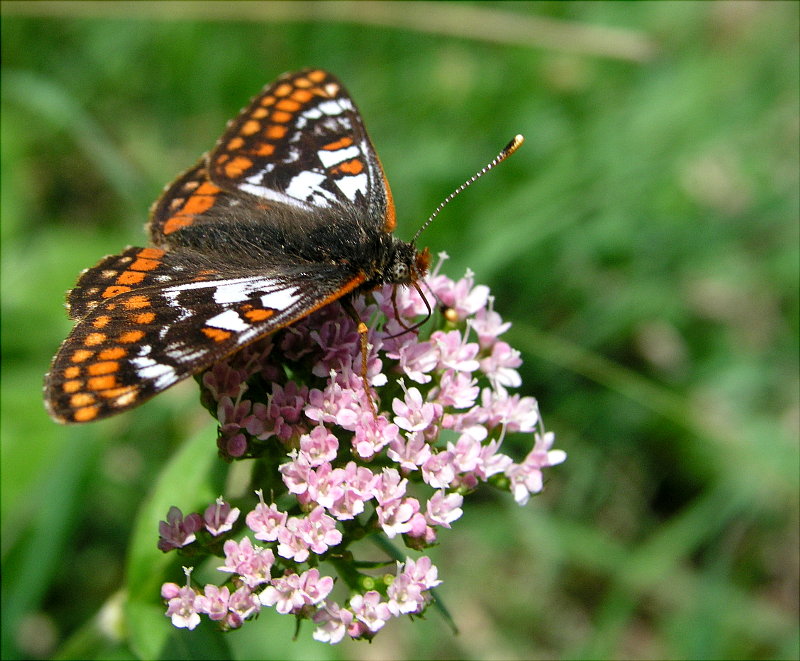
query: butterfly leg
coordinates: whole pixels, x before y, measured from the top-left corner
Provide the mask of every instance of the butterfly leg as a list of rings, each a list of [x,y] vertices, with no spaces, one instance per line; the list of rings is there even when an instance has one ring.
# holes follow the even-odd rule
[[[360,338],[362,365],[362,369],[361,374],[365,392],[374,417],[377,421],[378,414],[377,405],[373,397],[367,376],[368,356],[368,326],[360,319],[348,295],[341,300],[342,305],[347,314],[355,321]]]

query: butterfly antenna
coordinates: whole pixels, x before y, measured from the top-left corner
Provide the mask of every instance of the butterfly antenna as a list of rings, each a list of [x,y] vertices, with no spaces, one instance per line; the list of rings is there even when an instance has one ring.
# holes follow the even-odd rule
[[[460,186],[448,195],[438,206],[416,233],[413,238],[411,243],[415,243],[418,237],[432,222],[445,206],[457,196],[481,177],[503,161],[516,151],[522,144],[524,140],[523,136],[518,134],[502,149],[496,157],[467,180]]]

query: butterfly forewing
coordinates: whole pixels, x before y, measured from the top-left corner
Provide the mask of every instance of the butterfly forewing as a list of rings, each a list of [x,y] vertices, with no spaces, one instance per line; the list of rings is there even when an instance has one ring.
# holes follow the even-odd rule
[[[170,243],[170,235],[203,219],[204,215],[212,211],[237,206],[240,202],[233,196],[211,182],[208,177],[207,160],[205,155],[197,164],[185,172],[167,187],[151,209],[148,229],[151,241],[158,246],[168,247]]]
[[[307,209],[353,205],[372,206],[380,217],[394,215],[387,183],[356,106],[342,84],[332,74],[319,70],[309,69],[284,75],[262,91],[229,127],[209,156],[209,178],[221,188],[246,192],[266,201],[278,202]]]

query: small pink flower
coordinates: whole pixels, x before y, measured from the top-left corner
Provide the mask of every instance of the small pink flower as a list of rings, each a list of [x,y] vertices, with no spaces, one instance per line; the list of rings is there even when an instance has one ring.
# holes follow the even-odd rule
[[[308,503],[316,502],[326,508],[332,507],[333,503],[342,497],[345,491],[343,471],[340,469],[333,469],[331,463],[324,463],[311,471],[308,480],[308,488],[306,494],[308,498]]]
[[[383,415],[376,417],[371,411],[366,411],[361,414],[359,423],[355,429],[352,444],[359,458],[370,459],[398,437],[398,425],[392,423]]]
[[[300,576],[296,574],[289,574],[285,576],[273,579],[271,585],[268,586],[260,593],[259,598],[260,603],[265,606],[275,606],[277,612],[284,614],[301,609],[305,604],[305,596],[301,584]]]
[[[247,425],[247,420],[251,418],[252,401],[245,399],[235,404],[227,395],[219,400],[217,407],[217,415],[220,425],[218,444],[223,453],[230,457],[238,457],[243,456],[247,449],[247,439],[241,431]]]
[[[491,428],[501,425],[505,426],[507,432],[533,432],[540,420],[538,405],[535,399],[531,397],[521,397],[517,394],[511,396],[505,389],[497,390],[486,388],[482,392],[481,410],[485,418],[486,427]]]
[[[357,353],[356,348],[360,346],[360,337],[351,319],[343,316],[329,320],[324,322],[316,329],[310,331],[309,336],[319,347],[321,351],[320,357],[313,367],[312,372],[315,376],[323,377],[327,376],[331,369],[338,370],[343,366],[351,363],[353,355]]]
[[[208,506],[205,511],[203,517],[206,528],[213,536],[217,536],[223,533],[231,530],[233,525],[241,514],[239,508],[231,508],[230,504],[225,502],[220,496],[214,504]]]
[[[453,454],[449,451],[442,451],[430,456],[421,467],[422,475],[424,481],[433,488],[438,489],[447,487],[455,480],[455,470],[453,462]]]
[[[497,386],[517,388],[521,385],[521,378],[516,368],[522,364],[519,351],[511,348],[506,342],[498,341],[492,347],[491,354],[480,361],[480,368],[488,377],[491,382]]]
[[[323,507],[317,507],[305,517],[305,524],[300,530],[300,534],[303,540],[314,553],[320,555],[326,552],[329,547],[338,545],[342,540],[342,533],[337,529],[335,520],[326,514]]]
[[[241,422],[250,412],[252,404],[251,400],[243,400],[235,404],[229,396],[225,396],[219,399],[217,410],[217,418],[221,426],[231,425],[241,429],[244,425]]]
[[[374,494],[379,504],[381,504],[402,498],[405,494],[408,480],[401,477],[397,470],[393,468],[384,468],[379,480],[374,484]]]
[[[365,624],[371,632],[375,632],[381,629],[392,616],[392,614],[387,603],[381,601],[381,595],[376,591],[372,590],[363,595],[357,594],[351,597],[349,604],[356,618]]]
[[[440,369],[452,369],[456,371],[473,372],[477,370],[480,364],[476,359],[479,349],[478,343],[467,342],[459,331],[455,330],[447,332],[437,330],[431,335],[431,339],[438,347],[440,356],[438,365]]]
[[[248,537],[244,537],[238,544],[235,540],[227,540],[223,547],[225,555],[225,566],[217,567],[219,571],[238,574],[246,585],[252,588],[269,581],[271,568],[275,560],[272,550],[254,546]]]
[[[279,530],[277,551],[278,555],[284,558],[291,559],[298,563],[305,562],[310,555],[307,541],[306,540],[306,529],[308,525],[303,517],[290,517],[287,521],[286,525]]]
[[[195,607],[197,612],[207,614],[211,620],[222,620],[228,615],[228,605],[230,597],[230,591],[228,587],[221,587],[211,584],[207,584],[204,589],[204,593],[198,596],[195,601]]]
[[[427,556],[422,556],[415,561],[407,557],[406,562],[402,565],[398,562],[398,573],[402,573],[407,575],[421,586],[423,590],[428,590],[441,584],[441,580],[438,579],[438,569]]]
[[[284,614],[292,612],[297,612],[305,606],[319,603],[325,599],[332,589],[334,581],[329,577],[320,577],[318,569],[314,568],[301,575],[295,574],[289,574],[283,577],[273,579],[272,584],[260,593],[260,601],[262,605],[275,606],[277,612]]]
[[[306,602],[311,605],[317,605],[324,601],[333,589],[334,583],[333,579],[329,576],[320,576],[319,569],[313,568],[301,575],[300,585],[305,595]]]
[[[158,548],[165,552],[173,549],[180,548],[194,542],[196,538],[195,534],[203,525],[203,521],[199,514],[193,513],[188,515],[184,518],[180,509],[172,505],[168,511],[167,520],[159,522],[159,535]]]
[[[513,464],[513,460],[509,457],[499,452],[500,442],[496,440],[491,440],[485,445],[481,445],[480,458],[474,473],[482,480],[485,481],[493,475],[504,472]]]
[[[395,354],[390,353],[388,357],[399,359],[400,367],[403,374],[414,382],[421,384],[429,383],[432,379],[430,374],[437,366],[440,357],[437,345],[428,341],[419,343],[410,342],[400,347]]]
[[[401,318],[408,319],[412,319],[418,316],[426,314],[428,309],[423,299],[414,287],[395,287],[388,285],[375,292],[375,297],[379,304],[381,310],[388,319],[395,320],[395,308]],[[395,300],[395,304],[392,303],[392,296]]]
[[[313,617],[313,621],[318,625],[313,634],[313,638],[318,641],[333,644],[339,643],[344,637],[353,620],[353,614],[350,610],[340,607],[337,603],[325,601],[320,607]]]
[[[368,468],[364,466],[358,466],[354,461],[350,461],[344,468],[343,478],[343,482],[348,491],[352,492],[357,497],[365,501],[369,500],[373,497],[375,485],[380,481],[380,477],[376,475]]]
[[[266,505],[263,499],[263,494],[260,489],[257,493],[260,501],[252,511],[247,514],[246,519],[246,523],[253,532],[256,539],[269,542],[277,540],[279,531],[285,524],[288,516],[286,512],[281,512],[275,504]]]
[[[229,611],[227,616],[224,621],[228,628],[233,629],[240,627],[245,619],[258,612],[261,605],[258,599],[258,596],[253,593],[249,587],[245,585],[236,590],[230,597],[228,604]]]
[[[474,274],[471,270],[467,270],[465,277],[455,282],[444,276],[437,276],[429,279],[429,283],[437,298],[446,306],[454,310],[459,320],[463,320],[486,306],[489,294],[489,288],[484,285],[474,286]]]
[[[459,473],[468,473],[476,470],[482,463],[482,452],[483,448],[482,443],[487,436],[487,432],[484,426],[473,426],[464,430],[455,444],[447,443],[447,449],[451,453],[453,468]]]
[[[269,417],[268,412],[268,408],[264,403],[258,402],[252,405],[251,413],[242,420],[243,425],[249,434],[261,440],[265,440],[274,435],[273,422]]]
[[[269,398],[268,411],[269,418],[273,420],[274,433],[281,441],[288,441],[296,432],[296,427],[302,418],[303,409],[308,399],[309,389],[305,386],[299,386],[293,381],[289,381],[285,387],[273,382],[272,396]]]
[[[313,388],[309,393],[309,404],[305,410],[305,415],[313,421],[320,423],[335,424],[347,430],[353,430],[362,410],[361,395],[353,389],[342,386],[337,380],[335,374],[332,370],[328,384],[323,392]]]
[[[395,579],[389,586],[387,590],[387,596],[389,597],[388,606],[390,611],[394,616],[398,616],[402,614],[415,613],[419,612],[425,607],[425,598],[420,584],[414,581],[407,575],[402,573],[397,575]]]
[[[307,457],[311,466],[318,466],[323,463],[333,461],[336,457],[339,445],[338,440],[324,425],[318,425],[308,434],[303,434],[300,438],[300,449]]]
[[[243,457],[247,450],[248,445],[246,437],[243,433],[239,432],[228,435],[223,430],[218,440],[218,444],[223,455],[232,458]],[[225,427],[231,427],[229,425]]]
[[[541,468],[557,465],[566,460],[566,454],[563,450],[551,450],[554,439],[554,435],[550,432],[541,435],[537,433],[534,447],[521,464],[511,466],[505,471],[511,482],[511,489],[515,499],[521,505],[527,504],[530,494],[541,492],[543,485]]]
[[[212,395],[215,401],[219,401],[224,397],[232,398],[234,399],[240,397],[246,388],[246,384],[247,374],[245,370],[232,368],[227,362],[223,361],[216,364],[204,373],[202,378],[202,382]]]
[[[379,523],[387,537],[394,538],[396,535],[409,532],[412,528],[412,519],[419,510],[419,503],[415,498],[407,497],[402,499],[385,502],[376,508]]]
[[[392,408],[395,414],[394,421],[397,427],[409,432],[421,431],[429,428],[441,414],[441,407],[429,402],[424,402],[420,390],[413,386],[405,392],[404,400],[394,399],[392,403]]]
[[[190,586],[191,569],[184,567],[187,583],[182,587],[174,583],[166,583],[162,586],[161,593],[162,598],[168,601],[165,616],[170,617],[174,627],[181,628],[193,629],[201,622],[195,603],[199,594]]]
[[[473,406],[480,392],[477,381],[468,374],[463,372],[456,372],[452,370],[445,370],[441,377],[439,388],[436,394],[436,401],[444,407],[451,407],[457,409],[465,409]]]
[[[346,465],[345,469],[338,469],[341,478],[342,494],[328,509],[331,514],[339,520],[349,520],[362,513],[366,503],[374,497],[374,489],[380,478],[374,474],[366,467],[358,466],[352,461]]]
[[[313,469],[306,454],[293,451],[290,455],[292,461],[281,465],[279,468],[283,481],[290,493],[297,494],[304,494],[307,490],[313,473]]]
[[[463,503],[463,496],[457,493],[446,494],[444,490],[439,490],[429,500],[426,507],[426,520],[432,525],[438,525],[449,529],[451,523],[461,517],[463,513],[461,506]]]
[[[412,516],[408,523],[408,529],[405,534],[406,534],[410,537],[423,539],[424,543],[433,543],[435,540],[435,533],[429,524],[426,518],[421,512],[417,511]]]
[[[403,438],[399,437],[392,442],[387,452],[387,456],[394,461],[399,464],[404,471],[413,471],[418,469],[431,455],[431,449],[429,444],[425,440],[424,436],[421,432],[417,432],[410,435],[410,437],[407,441]]]
[[[498,336],[506,332],[511,325],[511,322],[503,322],[501,316],[493,310],[493,303],[494,297],[489,296],[489,307],[480,309],[476,313],[474,318],[470,321],[470,325],[478,335],[479,343],[482,349],[490,347],[495,341]]]

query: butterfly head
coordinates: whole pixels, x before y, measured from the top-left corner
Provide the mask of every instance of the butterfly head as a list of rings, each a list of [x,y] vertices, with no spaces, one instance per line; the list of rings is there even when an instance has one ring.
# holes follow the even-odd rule
[[[395,316],[403,330],[386,338],[397,337],[407,332],[414,331],[425,323],[431,317],[432,309],[418,282],[428,273],[430,261],[430,254],[427,247],[420,251],[417,250],[415,242],[406,242],[393,238],[393,243],[390,255],[382,274],[384,284],[412,286],[417,291],[427,310],[427,314],[424,319],[409,327],[401,321],[401,317],[397,310],[397,288],[393,287],[391,299],[395,312]]]
[[[413,285],[427,273],[430,260],[429,252],[427,248],[421,251],[417,250],[415,243],[402,241],[398,239],[393,239],[393,245],[389,252],[388,259],[383,269],[382,280],[388,284]]]

